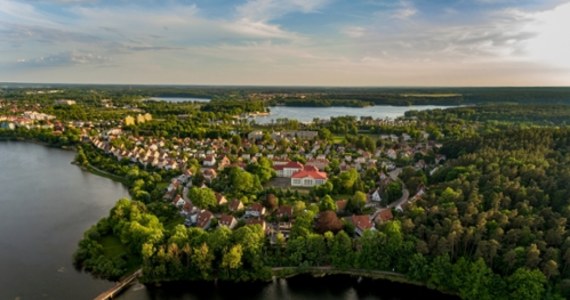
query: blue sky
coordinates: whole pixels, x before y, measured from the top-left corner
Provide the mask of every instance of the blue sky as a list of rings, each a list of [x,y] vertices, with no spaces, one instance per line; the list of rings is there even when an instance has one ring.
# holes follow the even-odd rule
[[[180,84],[318,85],[335,86],[509,86],[570,85],[570,1],[550,0],[351,0],[195,0],[134,1],[118,0],[0,0],[0,81],[25,82]]]

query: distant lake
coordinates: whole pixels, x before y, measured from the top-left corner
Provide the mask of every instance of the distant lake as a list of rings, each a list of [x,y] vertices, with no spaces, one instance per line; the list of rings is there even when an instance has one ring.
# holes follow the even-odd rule
[[[206,103],[211,101],[211,99],[209,98],[202,98],[182,97],[152,97],[147,100],[161,101],[177,103],[186,102],[199,102]]]
[[[123,185],[84,171],[69,163],[74,159],[75,153],[28,143],[0,142],[0,271],[0,299],[90,299],[114,285],[110,282],[93,278],[90,274],[76,271],[72,263],[72,256],[85,230],[107,215],[118,199],[122,197],[128,197],[128,191]]]
[[[257,123],[262,124],[268,124],[282,118],[294,119],[303,122],[311,122],[314,118],[325,119],[330,119],[331,117],[348,116],[354,116],[358,117],[369,116],[375,118],[386,119],[384,118],[393,119],[403,116],[405,112],[413,110],[420,110],[441,109],[450,108],[450,106],[422,105],[420,106],[399,106],[379,105],[375,106],[361,108],[355,107],[292,107],[282,106],[270,107],[271,114],[268,116],[259,116],[254,118]]]

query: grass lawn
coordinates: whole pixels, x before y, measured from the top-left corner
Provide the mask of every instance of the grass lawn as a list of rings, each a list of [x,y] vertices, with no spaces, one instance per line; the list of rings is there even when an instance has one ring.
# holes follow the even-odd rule
[[[100,242],[103,247],[103,249],[104,255],[111,258],[118,257],[124,254],[128,253],[127,249],[121,242],[119,238],[113,235],[107,235],[102,238]]]
[[[335,143],[339,143],[343,142],[345,138],[343,137],[345,136],[334,135],[333,138],[333,142]]]
[[[347,199],[352,198],[353,195],[344,194],[340,194],[338,195],[330,196],[335,200],[349,200]]]
[[[119,238],[113,235],[109,235],[102,237],[100,243],[103,247],[103,252],[105,256],[111,259],[119,257],[126,255],[127,259],[127,274],[135,271],[141,266],[142,262],[140,258],[136,256],[131,254],[129,250],[126,246],[122,244]]]
[[[184,224],[184,220],[186,219],[180,215],[178,215],[174,218],[169,218],[169,219],[162,222],[165,229],[166,230],[171,230],[178,225]]]

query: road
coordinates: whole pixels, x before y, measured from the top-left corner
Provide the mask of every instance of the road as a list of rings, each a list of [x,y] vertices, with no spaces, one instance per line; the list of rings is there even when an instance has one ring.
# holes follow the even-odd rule
[[[371,218],[371,220],[375,220],[378,215],[379,214],[383,211],[387,209],[391,209],[396,207],[400,207],[409,201],[410,193],[403,182],[402,183],[402,194],[401,198],[396,201],[395,201],[390,204],[385,208],[378,208],[374,213]],[[402,171],[401,167],[396,169],[388,173],[388,175],[393,181],[399,180],[398,176]]]
[[[392,208],[400,206],[408,202],[410,194],[409,190],[406,188],[404,184],[403,183],[402,197],[396,201],[388,205],[388,208]]]
[[[340,273],[358,276],[379,276],[383,277],[385,276],[405,278],[405,274],[389,271],[373,270],[351,269],[341,269],[331,266],[323,266],[319,267],[308,267],[304,268],[296,267],[278,267],[272,268],[272,272],[289,271],[294,271],[309,272]]]

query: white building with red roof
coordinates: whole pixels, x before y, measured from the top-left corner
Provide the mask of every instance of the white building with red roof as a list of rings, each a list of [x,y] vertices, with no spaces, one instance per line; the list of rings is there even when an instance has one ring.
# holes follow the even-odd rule
[[[290,161],[285,164],[275,165],[275,163],[273,167],[277,174],[277,177],[281,177],[290,178],[295,173],[300,171],[304,169],[304,167],[302,163]]]
[[[328,180],[328,176],[326,172],[319,171],[316,167],[312,166],[306,166],[305,168],[295,173],[291,177],[291,186],[298,187],[312,187],[324,184]]]

